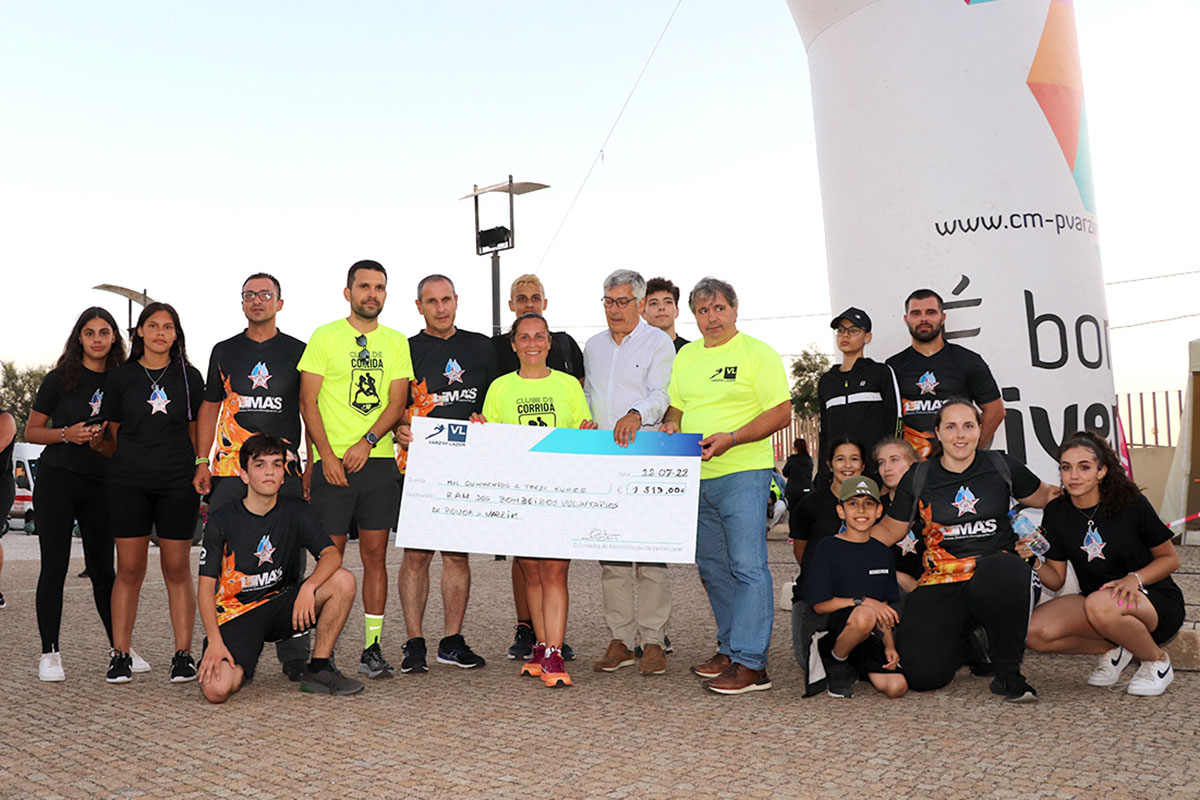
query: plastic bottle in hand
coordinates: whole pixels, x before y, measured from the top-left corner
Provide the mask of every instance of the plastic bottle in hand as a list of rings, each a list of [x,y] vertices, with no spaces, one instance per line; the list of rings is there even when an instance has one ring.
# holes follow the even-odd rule
[[[1027,540],[1031,551],[1039,558],[1043,559],[1050,546],[1048,542],[1034,523],[1017,509],[1009,511],[1013,533],[1021,540]]]

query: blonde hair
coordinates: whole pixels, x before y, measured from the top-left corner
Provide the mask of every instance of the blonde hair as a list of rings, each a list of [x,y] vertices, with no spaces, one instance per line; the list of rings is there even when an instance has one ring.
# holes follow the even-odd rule
[[[912,444],[905,439],[900,437],[894,437],[881,440],[874,446],[872,454],[873,459],[878,463],[880,451],[887,446],[895,446],[900,449],[903,456],[910,464],[915,464],[921,459],[912,445]]]
[[[543,295],[543,300],[545,293],[544,287],[540,279],[534,274],[528,273],[518,276],[512,283],[510,289],[510,299],[515,292],[518,286],[525,285],[530,285],[535,286]]]

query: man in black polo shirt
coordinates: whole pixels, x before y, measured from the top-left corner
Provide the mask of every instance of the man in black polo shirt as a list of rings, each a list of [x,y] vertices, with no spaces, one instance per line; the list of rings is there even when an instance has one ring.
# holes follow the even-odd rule
[[[433,274],[418,283],[416,305],[425,320],[425,329],[408,339],[415,377],[410,384],[410,402],[406,416],[398,428],[397,439],[402,447],[398,462],[403,474],[409,444],[412,440],[409,422],[414,415],[467,421],[473,413],[481,412],[488,386],[500,373],[496,353],[488,336],[456,328],[457,295],[452,280],[444,275]],[[470,649],[461,632],[470,590],[470,571],[467,553],[442,552],[441,588],[445,634],[438,645],[437,662],[466,669],[485,666],[485,660]],[[427,650],[422,628],[429,589],[429,571],[434,551],[405,548],[397,581],[408,635],[401,667],[401,673],[427,673]]]
[[[998,386],[988,366],[979,354],[962,346],[946,342],[943,335],[946,316],[943,309],[943,299],[930,289],[919,289],[909,294],[905,304],[905,321],[912,338],[911,346],[887,359],[886,364],[892,368],[898,381],[902,400],[903,434],[923,459],[928,458],[934,437],[935,417],[944,399],[954,397],[972,399],[982,412],[980,449],[987,448],[1006,413]]]
[[[301,496],[303,491],[298,447],[301,435],[299,404],[299,373],[297,366],[306,344],[277,329],[276,316],[284,305],[278,280],[267,273],[254,273],[243,282],[240,299],[247,324],[245,331],[215,345],[211,353],[204,397],[197,420],[197,452],[205,456],[197,466],[193,484],[199,494],[209,494],[209,513],[246,497],[246,485],[239,477],[239,453],[242,445],[252,434],[261,433],[282,439],[287,446],[287,472],[280,492],[286,495]],[[278,641],[275,650],[287,677],[298,682],[308,659],[310,638],[307,634]],[[304,572],[304,553],[298,548],[296,571]],[[213,450],[214,439],[217,446],[211,467],[206,458]]]
[[[202,693],[209,702],[222,703],[253,676],[264,642],[291,638],[295,632],[316,628],[313,656],[302,673],[300,689],[306,692],[339,695],[353,695],[363,690],[363,683],[343,676],[332,662],[332,650],[347,619],[356,594],[354,574],[341,567],[341,555],[306,502],[296,496],[279,496],[286,470],[287,445],[278,438],[256,434],[239,447],[240,478],[248,488],[245,498],[214,511],[206,527],[199,565],[197,600],[207,639],[198,672]],[[295,551],[305,547],[318,559],[313,573],[302,582]]]
[[[890,367],[863,355],[865,347],[872,339],[872,323],[869,316],[860,309],[851,306],[832,320],[831,327],[836,333],[838,350],[843,354],[843,362],[830,368],[818,381],[818,396],[821,408],[820,414],[819,453],[825,455],[829,442],[840,436],[847,436],[862,444],[868,457],[877,442],[897,435],[900,425],[900,394],[895,374]],[[822,465],[821,473],[827,473],[827,468]],[[874,468],[864,470],[873,474]]]

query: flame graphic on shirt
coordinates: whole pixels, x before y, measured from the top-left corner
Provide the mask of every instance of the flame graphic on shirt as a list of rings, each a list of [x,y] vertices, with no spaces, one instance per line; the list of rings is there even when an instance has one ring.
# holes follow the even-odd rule
[[[236,569],[235,555],[226,548],[222,558],[222,565],[216,593],[217,613],[218,625],[223,624],[250,610],[263,604],[277,595],[278,591],[270,592],[250,603],[242,603],[237,596],[243,589],[245,574]]]
[[[411,383],[412,402],[408,409],[410,418],[427,416],[436,408],[442,404],[437,394],[431,394],[427,387],[427,380],[420,381]],[[396,460],[400,473],[405,473],[408,452],[407,448],[398,448]]]
[[[220,412],[217,433],[217,448],[213,474],[222,477],[235,476],[240,474],[239,454],[241,445],[254,433],[239,424],[235,417],[241,408],[239,395],[231,389],[230,379],[221,371],[225,396]]]
[[[967,581],[971,578],[976,565],[976,558],[972,556],[961,558],[953,557],[942,545],[946,527],[932,520],[932,505],[924,502],[918,502],[919,515],[923,523],[923,535],[926,547],[924,558],[925,570],[918,583],[921,586]]]

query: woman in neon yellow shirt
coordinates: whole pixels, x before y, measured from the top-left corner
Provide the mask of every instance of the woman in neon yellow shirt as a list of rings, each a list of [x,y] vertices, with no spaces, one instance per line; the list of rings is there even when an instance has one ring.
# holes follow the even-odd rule
[[[519,370],[492,381],[485,398],[482,414],[472,415],[472,421],[527,425],[541,427],[572,427],[595,429],[581,384],[573,376],[551,369],[545,364],[552,340],[547,323],[539,314],[525,314],[517,319],[510,332],[510,341],[520,363]],[[530,660],[522,666],[521,675],[540,676],[547,687],[570,686],[571,682],[564,665],[562,651],[568,608],[567,580],[569,560],[527,557],[516,557],[526,579],[526,590],[537,644]]]

